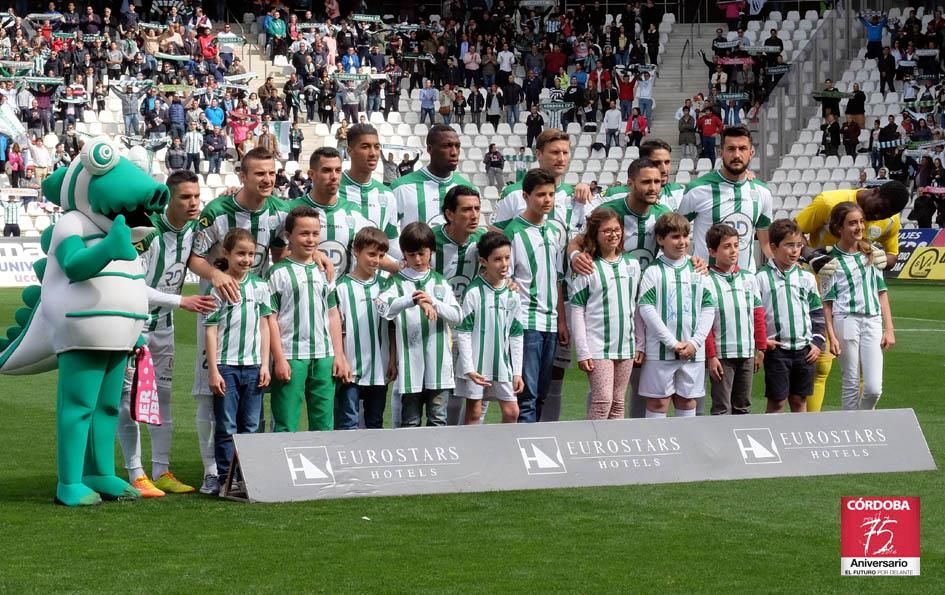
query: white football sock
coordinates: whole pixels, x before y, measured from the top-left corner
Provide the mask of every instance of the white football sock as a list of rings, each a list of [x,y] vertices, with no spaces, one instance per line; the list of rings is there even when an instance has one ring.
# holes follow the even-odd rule
[[[196,422],[199,446],[205,475],[217,475],[216,461],[214,451],[214,442],[215,420],[212,395],[195,395],[197,402]]]
[[[666,418],[667,414],[664,412],[655,412],[647,409],[645,413],[645,418]]]
[[[125,467],[128,471],[129,481],[134,482],[137,478],[145,475],[141,462],[141,445],[139,424],[132,419],[130,413],[130,382],[126,379],[123,390],[118,417],[117,435],[124,459]]]
[[[149,433],[151,438],[152,464],[152,478],[157,479],[169,470],[169,459],[171,447],[173,424],[171,401],[172,392],[170,386],[162,386],[157,387],[162,422],[160,426],[148,426]]]
[[[675,417],[696,417],[696,409],[680,409],[676,408],[674,414]]]

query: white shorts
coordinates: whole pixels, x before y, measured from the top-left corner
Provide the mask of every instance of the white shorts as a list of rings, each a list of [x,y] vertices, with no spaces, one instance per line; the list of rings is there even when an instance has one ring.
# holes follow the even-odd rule
[[[513,390],[513,386],[511,382],[493,382],[490,387],[483,387],[466,378],[456,378],[454,393],[454,397],[479,400],[517,401],[517,397]]]
[[[705,396],[705,363],[701,361],[696,362],[688,361],[663,361],[646,359],[643,364],[640,377],[638,395],[648,398],[664,398],[669,396],[678,395],[685,398],[701,398]]]

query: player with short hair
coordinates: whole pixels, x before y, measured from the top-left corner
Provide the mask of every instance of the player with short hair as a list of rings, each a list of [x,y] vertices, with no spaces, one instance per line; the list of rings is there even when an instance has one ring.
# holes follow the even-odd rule
[[[750,129],[742,125],[726,127],[721,134],[722,168],[718,171],[711,171],[693,181],[688,185],[677,210],[693,223],[694,247],[693,254],[704,259],[709,259],[705,238],[709,228],[718,223],[728,223],[739,232],[740,250],[739,267],[749,272],[755,272],[753,241],[756,235],[765,255],[770,257],[767,229],[772,219],[772,194],[766,185],[758,179],[748,179],[748,166],[754,154]]]
[[[395,241],[399,232],[397,205],[394,195],[388,186],[373,178],[373,173],[382,154],[379,133],[373,125],[359,122],[348,129],[347,140],[347,151],[350,158],[350,169],[342,174],[338,193],[340,198],[358,206],[362,215],[376,227],[382,229],[390,241]]]
[[[446,424],[447,403],[454,384],[452,353],[450,349],[450,328],[461,321],[461,310],[454,296],[452,288],[443,276],[431,269],[430,262],[435,246],[435,236],[427,224],[416,221],[403,228],[399,239],[406,266],[388,279],[375,302],[378,313],[385,319],[393,321],[398,366],[396,383],[401,399],[401,427],[416,427],[421,425],[423,411],[426,410],[427,426],[442,426]]]
[[[508,276],[511,260],[511,241],[500,232],[488,232],[479,239],[477,252],[482,269],[467,288],[462,300],[462,321],[456,329],[457,357],[457,378],[455,396],[466,399],[465,425],[481,423],[483,399],[492,398],[499,400],[503,423],[516,423],[519,413],[517,396],[525,386],[522,378],[523,330],[520,320],[521,304],[519,296],[511,290]]]
[[[457,184],[444,195],[441,206],[445,223],[433,227],[436,245],[432,261],[433,270],[444,276],[453,288],[456,299],[460,304],[466,288],[479,271],[480,267],[477,242],[487,230],[479,226],[481,202],[478,190]],[[447,425],[458,425],[462,422],[464,399],[451,399],[448,406]],[[456,343],[453,347],[455,355]]]
[[[765,325],[769,336],[764,361],[765,377],[766,413],[781,413],[787,400],[792,412],[806,412],[806,398],[812,390],[814,365],[826,343],[823,307],[814,275],[797,266],[804,243],[800,229],[794,221],[780,218],[772,223],[769,230],[771,260],[757,272],[756,277],[766,314]]]
[[[341,324],[334,288],[314,261],[320,232],[319,212],[311,207],[294,207],[285,220],[289,254],[269,270],[267,279],[272,300],[273,316],[268,318],[273,367],[273,379],[271,403],[275,432],[297,432],[302,403],[306,404],[308,431],[332,430],[334,426],[335,377],[345,382],[351,373],[342,347]]]
[[[567,346],[570,340],[563,304],[564,290],[561,286],[563,278],[563,253],[567,235],[559,225],[552,224],[549,215],[555,207],[556,180],[554,174],[542,169],[532,169],[526,174],[522,184],[526,207],[524,212],[513,219],[505,228],[505,235],[512,241],[512,279],[518,285],[523,307],[521,319],[524,330],[524,342],[523,379],[526,387],[519,396],[519,422],[533,423],[542,420],[542,412],[549,390],[556,351],[559,345]]]
[[[677,210],[685,190],[685,185],[669,181],[672,169],[671,152],[671,146],[664,140],[652,138],[639,145],[639,159],[646,159],[652,162],[659,169],[661,176],[661,187],[659,195],[659,203],[669,211]],[[628,169],[628,185],[612,185],[603,195],[601,203],[608,202],[626,197],[630,191],[629,179],[631,175]],[[634,167],[632,161],[630,168]]]
[[[336,149],[329,147],[321,147],[312,152],[309,162],[309,178],[313,181],[310,193],[290,202],[290,207],[306,206],[315,209],[319,216],[320,226],[319,250],[331,261],[338,277],[352,270],[351,245],[356,234],[361,229],[372,226],[371,222],[363,216],[359,207],[341,197],[338,193],[342,176],[342,161],[340,153]],[[382,262],[381,267],[388,272],[394,272],[400,269],[400,263],[389,256]]]
[[[359,404],[363,403],[365,428],[382,429],[388,382],[393,375],[389,365],[389,322],[378,313],[375,301],[380,294],[383,280],[378,270],[388,251],[388,240],[383,231],[374,227],[365,227],[357,233],[351,246],[356,263],[353,270],[339,279],[335,291],[343,323],[344,351],[351,367],[351,381],[338,390],[335,409],[335,429],[348,430],[359,428]]]
[[[169,469],[173,429],[172,396],[173,365],[175,352],[173,310],[178,307],[193,312],[209,313],[217,305],[211,296],[181,296],[200,209],[199,176],[188,170],[178,170],[169,176],[166,183],[170,191],[170,198],[165,213],[152,218],[155,231],[135,246],[145,270],[145,279],[148,285],[149,315],[143,334],[151,353],[161,415],[161,425],[148,425],[151,444],[153,483],[142,467],[140,427],[130,414],[132,367],[126,374],[117,432],[130,482],[145,498],[162,496],[166,493],[190,493],[196,489],[179,481]]]
[[[457,172],[461,146],[459,136],[450,126],[443,124],[435,124],[430,129],[426,138],[426,147],[431,159],[427,166],[403,176],[394,181],[391,187],[397,204],[399,225],[401,229],[410,223],[420,221],[432,226],[442,223],[441,202],[446,192],[455,185],[462,185],[475,188],[473,184]]]
[[[761,368],[767,343],[764,311],[754,276],[738,267],[739,245],[738,232],[728,224],[715,224],[707,232],[706,243],[715,264],[710,268],[708,287],[717,305],[717,312],[712,329],[706,341],[707,368],[711,382],[712,415],[750,413],[753,375]]]
[[[889,181],[879,186],[857,189],[844,189],[823,192],[814,197],[811,202],[800,211],[795,219],[801,231],[807,235],[807,246],[818,251],[806,250],[803,255],[817,274],[824,276],[832,275],[838,263],[828,264],[834,259],[828,251],[836,244],[838,238],[829,231],[830,212],[838,205],[845,202],[857,203],[864,212],[865,222],[864,239],[872,244],[871,260],[873,265],[881,270],[896,263],[899,252],[899,232],[901,228],[900,213],[910,200],[910,194],[906,186],[897,181]],[[833,355],[825,348],[816,364],[813,390],[807,400],[807,411],[820,411],[823,403],[826,383],[832,366]]]

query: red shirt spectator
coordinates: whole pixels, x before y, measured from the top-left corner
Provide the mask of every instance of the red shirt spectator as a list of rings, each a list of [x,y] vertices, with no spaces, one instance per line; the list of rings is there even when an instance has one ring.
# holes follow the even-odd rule
[[[697,121],[697,127],[703,136],[711,137],[720,133],[724,127],[724,125],[721,119],[713,113],[711,112],[700,117]]]
[[[628,81],[618,79],[617,83],[619,94],[619,99],[622,101],[633,101],[634,97],[634,92],[637,79],[633,78]]]
[[[560,69],[566,65],[567,61],[567,56],[556,47],[555,50],[545,55],[545,62],[546,72],[553,76],[557,75]]]

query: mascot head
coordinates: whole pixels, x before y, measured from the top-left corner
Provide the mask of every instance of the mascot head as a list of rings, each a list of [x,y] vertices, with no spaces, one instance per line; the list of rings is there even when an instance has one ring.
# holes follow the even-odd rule
[[[107,234],[115,217],[123,215],[128,226],[132,228],[132,241],[140,241],[153,231],[151,215],[163,211],[169,200],[169,190],[165,185],[155,182],[150,175],[128,159],[120,156],[116,147],[104,136],[86,141],[78,158],[67,168],[60,168],[42,182],[42,189],[46,199],[58,205],[65,211],[79,210]]]

